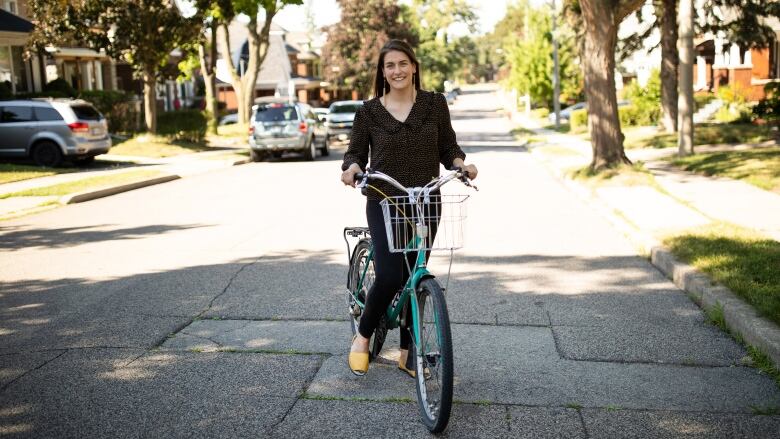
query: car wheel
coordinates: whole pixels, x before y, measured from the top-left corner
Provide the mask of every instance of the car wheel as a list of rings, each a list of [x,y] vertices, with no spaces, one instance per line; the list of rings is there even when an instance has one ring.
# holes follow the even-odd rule
[[[325,157],[329,156],[329,147],[327,139],[326,138],[323,142],[323,145],[321,149],[320,148],[321,154],[324,158]]]
[[[266,156],[266,153],[261,151],[257,151],[253,149],[250,149],[250,157],[253,162],[259,162],[265,160]]]
[[[46,167],[57,167],[62,163],[63,155],[58,145],[50,141],[42,141],[35,145],[32,153],[32,157],[36,165]]]
[[[73,160],[73,163],[78,166],[86,166],[91,164],[95,162],[95,157],[93,156],[89,156],[91,157],[86,157]]]
[[[311,161],[315,159],[317,149],[312,137],[310,137],[308,142],[304,151],[304,159],[308,161]]]

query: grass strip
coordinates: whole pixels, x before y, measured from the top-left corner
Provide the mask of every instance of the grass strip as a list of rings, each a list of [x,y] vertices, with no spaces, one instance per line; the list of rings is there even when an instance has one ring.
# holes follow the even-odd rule
[[[78,172],[81,169],[73,168],[47,168],[28,165],[6,164],[0,164],[0,184],[54,175],[66,173]]]
[[[780,325],[780,242],[768,238],[747,229],[721,223],[716,223],[685,233],[665,238],[663,243],[679,259],[710,275],[712,279],[724,285],[754,307],[759,314]]]
[[[721,176],[741,180],[763,189],[780,193],[780,147],[746,150],[706,153],[670,159],[670,163],[687,171],[710,176]]]
[[[644,185],[651,186],[658,189],[659,187],[653,176],[644,166],[644,162],[638,161],[630,165],[623,164],[610,168],[600,169],[595,171],[589,166],[571,170],[566,174],[570,179],[583,181],[593,187],[610,186],[633,186]]]
[[[31,189],[0,195],[0,199],[13,197],[36,196],[61,196],[110,185],[115,185],[128,183],[157,176],[163,173],[158,170],[140,170],[106,175],[87,178],[45,187]]]
[[[775,134],[770,127],[748,123],[733,123],[731,124],[697,124],[694,128],[694,145],[730,144],[737,143],[758,143],[775,139]],[[678,133],[655,132],[644,127],[627,127],[622,130],[625,137],[624,144],[625,148],[660,148],[677,147]]]
[[[168,157],[211,150],[211,148],[205,143],[195,143],[184,141],[174,141],[162,136],[146,135],[141,135],[125,140],[114,140],[114,144],[109,153],[113,155],[139,156],[144,157],[159,158]]]

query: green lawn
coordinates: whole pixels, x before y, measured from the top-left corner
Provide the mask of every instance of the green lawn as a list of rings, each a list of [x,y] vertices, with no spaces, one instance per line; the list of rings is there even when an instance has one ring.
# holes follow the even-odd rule
[[[766,125],[757,125],[749,123],[737,123],[733,124],[698,124],[694,126],[694,145],[704,145],[738,143],[758,143],[774,139],[776,132]],[[677,147],[678,137],[676,133],[669,134],[650,130],[645,127],[624,127],[623,131],[625,138],[624,144],[625,148],[658,148]]]
[[[110,154],[118,155],[137,156],[159,158],[212,150],[206,143],[193,143],[185,141],[172,141],[162,136],[148,135],[144,134],[126,140],[114,139],[114,146],[110,149]]]
[[[780,325],[780,242],[774,240],[745,229],[723,224],[717,224],[704,227],[692,232],[666,238],[664,243],[678,258],[708,274],[715,280],[724,285],[751,304],[763,316]]]
[[[0,184],[29,179],[79,171],[81,169],[75,168],[46,168],[29,165],[23,165],[0,163]]]
[[[128,183],[160,175],[162,171],[154,170],[137,170],[133,171],[87,178],[65,183],[0,195],[0,199],[13,197],[36,196],[61,196],[79,192],[90,189],[111,185]]]
[[[672,164],[688,171],[709,176],[722,176],[745,181],[763,189],[780,193],[780,147],[698,154],[686,157],[670,159]]]

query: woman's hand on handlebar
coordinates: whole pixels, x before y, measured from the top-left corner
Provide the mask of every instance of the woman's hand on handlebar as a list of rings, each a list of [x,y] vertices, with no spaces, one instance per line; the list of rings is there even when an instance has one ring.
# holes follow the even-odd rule
[[[341,181],[346,185],[350,186],[355,187],[356,183],[355,179],[355,175],[362,172],[361,168],[356,163],[352,163],[349,167],[345,172],[344,170],[341,176]]]
[[[461,158],[456,158],[453,162],[453,166],[458,168],[463,171],[470,180],[475,180],[478,174],[478,170],[476,166],[472,164],[466,165]]]

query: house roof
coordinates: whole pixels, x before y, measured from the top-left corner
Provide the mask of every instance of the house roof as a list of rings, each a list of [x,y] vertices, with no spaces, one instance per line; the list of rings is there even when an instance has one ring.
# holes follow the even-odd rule
[[[29,33],[34,29],[34,25],[30,22],[7,11],[0,9],[0,31],[8,32]]]

